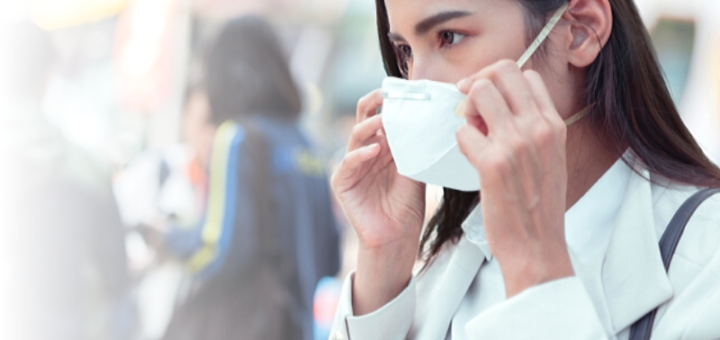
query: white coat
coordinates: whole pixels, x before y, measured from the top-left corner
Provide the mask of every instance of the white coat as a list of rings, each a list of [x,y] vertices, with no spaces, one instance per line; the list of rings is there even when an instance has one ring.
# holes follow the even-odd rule
[[[475,316],[464,327],[468,339],[573,339],[627,339],[630,325],[655,308],[660,307],[654,323],[652,340],[677,339],[700,340],[720,339],[720,195],[713,196],[698,208],[689,223],[674,256],[669,272],[665,272],[661,259],[658,243],[670,220],[682,203],[699,189],[695,187],[678,185],[642,172],[631,175],[604,259],[593,271],[575,266],[575,276],[543,284],[529,289]],[[345,282],[330,338],[334,340],[392,340],[397,339],[444,340],[453,316],[485,258],[482,251],[464,236],[458,243],[447,245],[424,271],[415,274],[406,289],[392,301],[371,314],[355,317],[352,311],[352,276]]]

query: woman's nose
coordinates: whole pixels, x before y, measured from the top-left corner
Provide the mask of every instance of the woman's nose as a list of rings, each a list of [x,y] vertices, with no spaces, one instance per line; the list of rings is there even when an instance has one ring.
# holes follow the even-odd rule
[[[415,57],[412,65],[408,71],[408,80],[422,80],[445,81],[445,78],[447,78],[447,72],[443,72],[443,67],[437,62],[433,62],[427,58],[421,58]]]

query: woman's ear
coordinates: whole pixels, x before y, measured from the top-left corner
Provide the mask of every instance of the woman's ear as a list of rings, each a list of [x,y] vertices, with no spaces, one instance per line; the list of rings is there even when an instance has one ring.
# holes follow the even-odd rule
[[[607,42],[612,31],[612,10],[608,0],[571,0],[564,17],[570,21],[570,27],[567,38],[566,43],[568,54],[568,62],[574,66],[580,68],[587,67],[596,59],[603,47]]]

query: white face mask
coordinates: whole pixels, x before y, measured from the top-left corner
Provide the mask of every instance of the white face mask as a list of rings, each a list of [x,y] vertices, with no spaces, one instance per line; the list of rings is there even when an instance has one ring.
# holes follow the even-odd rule
[[[476,170],[459,150],[456,137],[456,130],[467,122],[462,115],[466,96],[460,92],[455,85],[427,80],[412,81],[389,77],[383,81],[382,87],[385,97],[382,108],[382,119],[389,146],[399,173],[417,181],[463,191],[476,191],[480,189],[480,180]],[[567,8],[567,3],[557,11],[523,55],[517,62],[521,68],[547,37]],[[566,121],[579,119],[585,113],[581,112]]]

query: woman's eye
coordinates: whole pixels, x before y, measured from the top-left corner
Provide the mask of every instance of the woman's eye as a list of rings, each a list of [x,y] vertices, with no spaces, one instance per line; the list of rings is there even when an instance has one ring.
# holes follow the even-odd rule
[[[408,45],[396,45],[397,62],[401,75],[405,78],[407,78],[409,74],[409,64],[412,60],[412,48]]]
[[[466,35],[455,32],[449,31],[444,31],[440,33],[441,45],[442,46],[449,46],[454,45],[462,41],[466,36]]]
[[[406,61],[412,58],[412,50],[410,46],[406,45],[400,45],[397,47],[401,59],[402,61]]]

